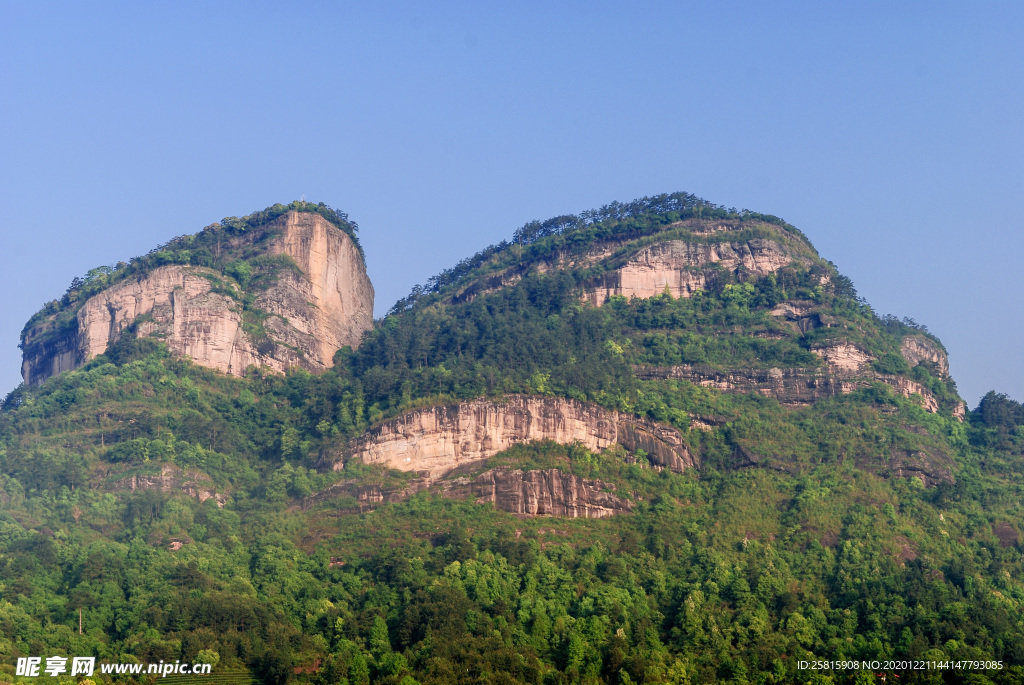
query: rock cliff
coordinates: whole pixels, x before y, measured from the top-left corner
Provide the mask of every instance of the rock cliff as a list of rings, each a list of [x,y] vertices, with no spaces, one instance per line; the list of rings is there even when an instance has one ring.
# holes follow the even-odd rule
[[[598,480],[588,480],[556,469],[534,470],[529,471],[493,469],[472,479],[461,478],[443,483],[442,489],[447,496],[473,498],[479,502],[492,502],[496,509],[520,515],[569,517],[574,518],[603,518],[632,510],[632,503],[612,494],[610,486]]]
[[[557,469],[530,470],[495,468],[473,477],[454,477],[446,480],[432,481],[428,478],[414,479],[403,487],[389,488],[376,485],[362,485],[354,481],[341,481],[305,500],[307,505],[345,494],[353,496],[360,510],[372,509],[381,504],[400,502],[421,491],[429,490],[448,497],[463,499],[470,498],[480,502],[491,502],[497,510],[526,516],[554,516],[574,518],[603,518],[632,510],[633,503],[615,495],[613,486],[600,480],[583,478]]]
[[[626,264],[606,275],[586,290],[585,298],[597,307],[613,296],[648,298],[667,291],[674,297],[689,297],[694,291],[705,289],[715,273],[727,272],[734,273],[742,271],[754,276],[763,276],[776,271],[799,259],[788,246],[778,241],[762,238],[745,241],[712,243],[671,240],[643,248],[628,260]]]
[[[353,442],[349,447],[351,458],[400,470],[419,472],[435,480],[460,467],[478,463],[518,443],[549,440],[564,444],[579,442],[592,451],[598,451],[617,444],[632,452],[642,448],[655,464],[678,471],[698,465],[675,428],[568,399],[528,396],[511,396],[501,403],[482,399],[451,405],[415,410],[384,423]],[[332,465],[336,470],[344,467],[340,461]]]
[[[948,360],[945,352],[932,340],[922,335],[904,336],[901,342],[900,352],[912,368],[922,362],[932,363],[940,378],[948,377]]]
[[[124,333],[161,338],[174,353],[229,374],[241,375],[249,365],[266,366],[279,372],[296,365],[315,372],[331,366],[334,353],[344,345],[358,346],[364,332],[372,328],[373,292],[360,252],[349,236],[318,214],[290,211],[258,231],[229,239],[223,248],[251,260],[278,258],[279,267],[257,287],[244,291],[212,269],[188,265],[166,265],[119,282],[86,300],[68,329],[56,330],[52,320],[45,320],[25,332],[23,371],[25,383],[38,384],[50,376],[79,367],[104,351]]]
[[[856,374],[864,370],[873,357],[855,345],[844,343],[840,343],[825,347],[813,349],[812,352],[819,356],[825,362],[832,373],[840,375]]]

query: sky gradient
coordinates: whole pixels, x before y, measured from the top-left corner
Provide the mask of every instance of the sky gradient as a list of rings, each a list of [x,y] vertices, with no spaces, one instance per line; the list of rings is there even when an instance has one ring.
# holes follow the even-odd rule
[[[1024,401],[1022,271],[1024,221],[1019,206],[1024,186],[1024,3],[660,3],[446,3],[429,9],[424,3],[55,3],[0,0],[0,350],[0,397],[20,383],[19,331],[30,315],[90,268],[146,253],[160,243],[218,220],[305,197],[346,211],[358,222],[380,316],[415,284],[504,237],[528,221],[663,192],[688,191],[716,203],[780,216],[805,232],[823,256],[834,262],[878,312],[912,317],[942,338],[961,392],[971,407],[990,388]]]

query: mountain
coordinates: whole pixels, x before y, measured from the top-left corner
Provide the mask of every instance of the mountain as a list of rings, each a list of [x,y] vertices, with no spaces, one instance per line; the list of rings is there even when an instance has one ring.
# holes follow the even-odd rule
[[[34,317],[23,332],[25,381],[0,406],[0,649],[7,657],[94,654],[102,661],[209,662],[226,678],[324,683],[802,682],[813,678],[800,661],[911,659],[981,663],[943,671],[947,682],[1017,682],[1024,677],[1024,572],[1020,536],[1024,407],[993,391],[970,413],[959,398],[942,343],[914,320],[879,317],[801,231],[776,217],[727,209],[678,192],[532,223],[417,287],[376,324],[355,223],[325,205],[293,203],[217,223],[129,263],[92,271]],[[856,672],[814,673],[819,682],[853,682]],[[936,674],[897,669],[904,680],[927,682]]]
[[[297,203],[290,207],[276,205],[242,222],[232,218],[210,226],[197,235],[179,237],[133,263],[97,269],[72,284],[62,300],[52,302],[28,322],[22,334],[24,382],[35,385],[61,372],[79,368],[105,351],[124,334],[161,339],[174,354],[187,356],[197,363],[240,377],[249,365],[264,366],[280,371],[295,365],[316,372],[331,366],[334,352],[344,345],[357,345],[363,333],[372,327],[373,291],[351,223],[338,214],[317,206],[319,213]]]

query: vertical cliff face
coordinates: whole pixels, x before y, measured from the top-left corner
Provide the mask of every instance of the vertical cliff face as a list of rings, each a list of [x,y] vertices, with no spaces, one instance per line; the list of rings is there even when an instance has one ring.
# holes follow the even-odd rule
[[[321,502],[340,494],[350,495],[357,503],[360,510],[371,509],[381,504],[402,502],[418,492],[431,491],[448,497],[493,503],[495,509],[523,516],[551,516],[573,518],[605,518],[616,514],[627,513],[633,509],[633,502],[618,495],[614,485],[597,479],[589,479],[555,468],[531,470],[498,468],[488,470],[473,477],[463,476],[437,481],[425,477],[405,482],[403,486],[390,488],[375,484],[362,484],[354,480],[337,481],[333,485],[305,500],[304,505]]]
[[[331,366],[334,353],[343,345],[358,346],[364,332],[372,328],[373,292],[360,252],[350,237],[316,213],[290,211],[260,230],[225,240],[224,249],[264,270],[263,279],[254,279],[254,285],[234,281],[214,269],[188,265],[162,266],[120,281],[86,300],[68,326],[59,331],[54,320],[45,320],[25,332],[23,378],[32,385],[60,372],[77,368],[105,350],[122,335],[154,336],[166,342],[172,352],[228,374],[241,375],[249,365],[266,366],[279,372],[296,365],[315,372]]]
[[[939,376],[943,378],[948,377],[948,361],[946,353],[932,340],[922,335],[910,335],[902,338],[900,349],[901,354],[906,360],[911,368],[922,362],[933,363]]]
[[[148,490],[174,494],[182,493],[201,502],[213,498],[219,507],[223,507],[228,498],[224,493],[217,493],[213,483],[207,475],[195,469],[184,470],[173,464],[165,463],[158,466],[159,470],[154,470],[148,473],[138,473],[115,480],[107,485],[108,489],[115,492],[124,491],[141,491]]]
[[[352,443],[350,449],[352,458],[405,471],[417,471],[435,480],[460,467],[480,462],[518,443],[546,440],[567,444],[578,442],[595,452],[619,443],[632,453],[642,448],[654,463],[678,471],[697,465],[677,429],[573,400],[530,396],[511,396],[504,402],[481,400],[412,411],[385,423]],[[343,468],[339,461],[333,468]]]
[[[288,321],[293,328],[314,338],[318,348],[316,357],[328,366],[335,352],[342,346],[358,347],[364,332],[372,329],[373,319],[374,291],[358,249],[350,238],[319,215],[309,213],[291,212],[283,217],[283,233],[271,242],[270,253],[289,256],[303,273],[284,272],[276,285],[257,298],[257,306]]]
[[[598,480],[589,480],[555,469],[525,471],[517,469],[492,469],[472,479],[462,478],[442,483],[441,489],[446,495],[456,497],[471,497],[480,502],[491,502],[497,510],[528,516],[553,516],[573,518],[605,518],[615,514],[630,512],[632,503],[613,494],[611,486]]]

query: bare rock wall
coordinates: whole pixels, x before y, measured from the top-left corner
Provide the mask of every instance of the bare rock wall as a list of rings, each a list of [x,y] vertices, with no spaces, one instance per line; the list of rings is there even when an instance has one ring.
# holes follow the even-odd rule
[[[652,245],[641,250],[622,267],[602,278],[601,282],[588,289],[584,298],[599,307],[611,296],[619,295],[628,298],[647,298],[666,292],[677,298],[690,296],[694,291],[706,288],[709,281],[717,271],[735,272],[741,270],[757,276],[767,275],[788,265],[796,259],[794,253],[783,244],[766,238],[757,238],[747,241],[709,243],[672,240]]]
[[[472,479],[464,478],[442,483],[442,490],[447,496],[473,498],[479,502],[492,502],[497,510],[521,515],[578,518],[603,518],[631,510],[632,504],[627,500],[618,497],[611,492],[611,486],[598,480],[590,480],[556,469],[534,470],[515,470],[493,469]]]
[[[655,463],[676,471],[697,465],[678,431],[673,428],[570,399],[529,396],[512,396],[501,402],[481,399],[452,405],[415,410],[384,423],[350,444],[351,458],[384,465],[404,471],[417,471],[435,480],[460,467],[480,462],[516,444],[534,441],[549,440],[564,444],[578,442],[596,452],[619,443],[629,450],[644,449]],[[332,467],[340,470],[344,465],[337,461]]]

